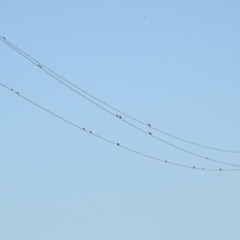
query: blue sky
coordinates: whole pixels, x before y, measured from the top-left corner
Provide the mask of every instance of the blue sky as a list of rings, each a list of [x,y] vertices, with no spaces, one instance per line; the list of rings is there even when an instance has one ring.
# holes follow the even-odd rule
[[[44,1],[2,1],[0,12],[0,35],[59,74],[93,95],[122,111],[161,130],[184,139],[212,147],[240,151],[240,116],[239,109],[240,69],[240,31],[240,1],[90,1]],[[154,239],[199,239],[239,240],[240,194],[239,190],[240,172],[211,172],[180,168],[142,157],[100,140],[59,120],[35,107],[1,86],[0,91],[0,108],[1,112],[0,137],[1,154],[0,169],[0,240],[100,239],[136,239],[141,240]],[[186,153],[147,136],[103,111],[60,84],[41,70],[33,65],[0,41],[1,82],[33,101],[76,124],[117,143],[155,157],[190,166],[228,169],[229,166],[213,163]],[[239,154],[219,152],[197,147],[154,132],[159,138],[200,155],[230,163],[240,164]],[[133,123],[147,131],[146,127]]]

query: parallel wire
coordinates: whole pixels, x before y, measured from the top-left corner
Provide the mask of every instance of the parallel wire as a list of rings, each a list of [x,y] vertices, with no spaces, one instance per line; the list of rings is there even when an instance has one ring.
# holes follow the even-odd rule
[[[60,78],[69,83],[73,86],[75,86],[75,85],[71,83],[42,64],[12,44],[5,39],[1,39],[3,37],[0,37],[0,41],[1,40],[14,50],[17,52],[29,61],[33,63],[33,64],[37,66],[56,80],[58,81],[65,86],[76,93],[90,102],[103,110],[113,116],[117,116],[116,115],[100,105],[95,102],[82,94],[62,81],[58,78],[56,76],[60,77]],[[122,121],[136,129],[154,138],[155,139],[160,141],[168,145],[187,153],[197,157],[200,158],[205,159],[205,160],[218,163],[231,166],[240,167],[240,165],[225,162],[206,157],[203,156],[187,150],[170,143],[160,138],[153,135],[152,133],[145,131],[129,122],[121,118]],[[84,90],[79,89],[82,91]],[[77,87],[76,87],[76,88],[80,89]],[[88,94],[88,95],[92,96],[89,94]]]
[[[114,110],[131,119],[145,126],[149,127],[154,130],[161,133],[178,140],[181,141],[200,147],[209,149],[217,151],[232,153],[240,153],[240,151],[226,150],[218,148],[211,147],[189,141],[179,137],[173,135],[154,127],[149,124],[147,124],[127,114],[117,109],[103,101],[87,92],[71,82],[61,76],[44,65],[39,62],[23,51],[13,44],[8,41],[5,37],[0,36],[0,40],[1,40],[15,50],[17,50],[22,53],[26,55],[27,57],[40,64],[50,72],[57,76],[68,83],[89,96],[105,105],[106,106]]]
[[[22,95],[18,92],[16,92],[12,89],[8,87],[4,84],[0,82],[0,85],[6,89],[10,91],[20,97],[26,101],[39,108],[53,116],[73,126],[102,140],[116,146],[138,155],[164,163],[172,165],[179,167],[187,168],[189,169],[196,170],[220,172],[221,171],[225,172],[228,171],[240,171],[240,169],[236,168],[237,169],[220,169],[222,168],[217,169],[207,168],[203,168],[192,166],[180,164],[173,162],[165,160],[160,159],[137,151],[127,147],[123,146],[118,143],[116,143],[92,132],[93,131],[88,131],[84,128],[62,117],[43,107],[29,99]]]

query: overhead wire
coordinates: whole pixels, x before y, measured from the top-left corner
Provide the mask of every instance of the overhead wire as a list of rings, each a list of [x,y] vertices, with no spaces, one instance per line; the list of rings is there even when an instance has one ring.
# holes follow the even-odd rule
[[[35,59],[26,53],[10,42],[4,37],[0,36],[0,40],[1,40],[10,47],[25,57],[27,56],[27,59],[30,60],[30,59],[34,61],[36,65],[40,64],[39,67],[43,67],[58,77],[65,81],[69,84],[74,87],[96,100],[108,107],[114,110],[131,119],[139,123],[140,124],[150,128],[158,132],[183,142],[194,145],[200,147],[217,151],[225,152],[230,153],[240,153],[240,151],[227,150],[218,148],[216,148],[200,144],[175,136],[159,129],[155,127],[148,123],[149,124],[144,123],[144,122],[125,113],[110,105],[96,97],[74,84],[68,80],[64,78],[46,66],[39,62]]]
[[[187,150],[170,143],[160,138],[155,136],[150,132],[145,131],[131,123],[125,120],[120,116],[113,113],[100,105],[82,94],[58,78],[59,75],[50,70],[42,64],[21,50],[10,43],[5,39],[4,38],[5,43],[29,61],[40,68],[41,69],[56,80],[71,90],[87,100],[109,114],[113,116],[117,116],[119,118],[124,122],[134,128],[152,137],[157,140],[162,142],[170,146],[187,153],[199,158],[204,159],[208,161],[214,162],[222,164],[236,167],[240,167],[240,165],[235,164],[217,160],[213,159],[212,158],[203,156]],[[69,82],[66,80],[65,80],[65,81]]]
[[[29,61],[40,68],[45,72],[65,86],[90,102],[103,110],[113,116],[115,116],[115,114],[111,112],[105,108],[95,102],[82,94],[68,85],[64,82],[59,79],[52,72],[47,70],[49,68],[46,68],[45,70],[44,65],[40,65],[38,61],[34,59],[27,54],[26,54],[22,51],[17,49],[16,50],[14,46],[11,46],[11,43],[5,43],[8,45],[12,48]],[[145,131],[123,119],[121,118],[123,117],[116,115],[122,120],[127,124],[144,133],[151,136],[155,139],[160,141],[168,145],[187,153],[206,160],[222,164],[231,166],[240,167],[239,165],[225,162],[217,160],[207,157],[205,157],[199,154],[194,153],[183,148],[177,146],[168,142],[153,135],[152,134],[152,133]]]
[[[236,168],[232,169],[226,169],[218,168],[220,169],[208,168],[203,168],[192,166],[181,164],[174,162],[160,159],[140,152],[124,146],[119,143],[116,143],[106,138],[96,134],[91,131],[86,130],[84,127],[80,127],[80,126],[60,116],[42,106],[27,98],[18,92],[14,91],[13,89],[8,87],[4,84],[0,82],[0,85],[4,88],[10,91],[23,99],[28,102],[42,110],[59,119],[75,127],[100,139],[111,144],[121,148],[128,151],[144,157],[150,159],[158,161],[167,164],[173,165],[179,167],[186,168],[194,170],[211,171],[217,172],[236,171],[240,171],[240,169]]]

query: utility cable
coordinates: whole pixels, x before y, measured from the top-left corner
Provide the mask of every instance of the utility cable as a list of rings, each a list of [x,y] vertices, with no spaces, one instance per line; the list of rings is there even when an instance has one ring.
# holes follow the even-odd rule
[[[147,124],[123,112],[117,109],[103,101],[87,92],[71,82],[61,76],[47,67],[36,60],[26,53],[24,52],[13,44],[8,41],[5,37],[0,36],[0,40],[1,40],[10,47],[24,54],[31,59],[45,68],[49,71],[76,88],[96,100],[100,102],[106,106],[114,110],[131,119],[137,122],[154,130],[168,136],[184,142],[187,143],[200,147],[209,149],[217,151],[232,153],[240,153],[240,151],[226,150],[218,148],[211,147],[193,142],[173,135],[154,127],[150,124],[149,123]]]
[[[113,116],[116,116],[124,122],[129,125],[145,134],[149,135],[155,139],[160,141],[168,145],[187,153],[192,155],[206,160],[231,166],[240,167],[239,165],[225,162],[217,160],[197,154],[193,152],[187,150],[183,148],[177,146],[159,138],[155,136],[150,132],[145,131],[129,122],[123,119],[120,115],[116,115],[100,105],[95,102],[82,94],[58,78],[56,74],[54,76],[54,72],[53,72],[47,68],[44,67],[44,65],[40,65],[38,61],[34,59],[27,54],[26,54],[22,51],[20,49],[16,48],[9,43],[7,42],[6,44],[8,45],[17,52],[29,61],[40,68],[41,69],[56,80],[68,88],[76,93],[90,102],[103,110]]]
[[[15,94],[20,97],[26,101],[39,108],[57,118],[73,126],[102,140],[116,146],[128,151],[147,158],[159,161],[163,163],[164,163],[176,166],[195,170],[210,171],[240,171],[240,169],[223,169],[221,168],[217,169],[207,168],[203,168],[192,166],[180,164],[173,162],[165,160],[160,159],[137,151],[127,147],[120,145],[120,143],[116,143],[101,136],[96,134],[91,131],[89,131],[82,127],[62,117],[43,107],[31,100],[25,97],[18,92],[14,91],[13,89],[8,87],[2,83],[0,83],[1,86]]]

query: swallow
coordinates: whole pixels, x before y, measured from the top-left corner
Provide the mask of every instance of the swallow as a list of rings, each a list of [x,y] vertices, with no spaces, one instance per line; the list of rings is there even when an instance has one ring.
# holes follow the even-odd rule
[[[82,129],[85,131],[85,128]]]
[[[90,134],[93,134],[91,133],[93,132],[89,131]]]
[[[149,131],[149,135],[152,135],[151,131],[150,133]]]
[[[119,145],[121,144],[117,143],[118,146],[121,146]]]
[[[149,127],[151,127],[151,124],[148,124]]]

